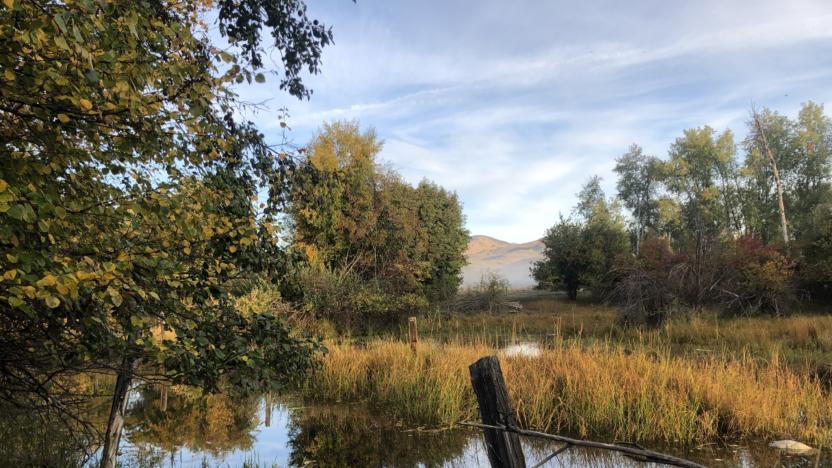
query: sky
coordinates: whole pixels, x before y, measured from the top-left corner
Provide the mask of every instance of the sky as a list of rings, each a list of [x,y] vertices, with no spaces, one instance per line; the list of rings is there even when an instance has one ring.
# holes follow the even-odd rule
[[[649,154],[665,157],[670,144],[687,128],[709,125],[720,131],[732,128],[738,141],[744,136],[751,103],[794,116],[802,103],[811,100],[832,107],[832,0],[789,0],[473,1],[307,0],[310,15],[333,27],[335,43],[324,50],[321,73],[304,80],[315,92],[309,101],[299,101],[276,89],[276,80],[238,90],[245,100],[264,103],[264,108],[250,116],[273,142],[281,135],[277,117],[280,108],[288,108],[292,141],[303,146],[325,120],[357,119],[364,128],[373,127],[385,144],[378,158],[398,171],[412,184],[426,177],[459,194],[470,232],[519,243],[540,238],[560,215],[570,213],[580,186],[592,175],[601,175],[607,196],[615,195],[614,160],[636,142]]]

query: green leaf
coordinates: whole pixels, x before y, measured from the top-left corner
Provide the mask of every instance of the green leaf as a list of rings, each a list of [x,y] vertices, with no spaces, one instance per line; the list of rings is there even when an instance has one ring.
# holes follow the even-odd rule
[[[22,221],[24,218],[24,206],[17,204],[12,206],[6,211],[7,215],[14,219]]]
[[[88,71],[85,76],[90,83],[96,84],[100,81],[100,77],[96,70],[92,69],[93,70]]]
[[[107,287],[107,292],[110,297],[111,301],[114,306],[118,307],[123,303],[123,298],[119,291],[111,287]]]
[[[65,50],[70,50],[70,48],[64,37],[59,35],[54,38],[54,41],[57,46]]]
[[[66,33],[67,31],[67,26],[63,17],[60,13],[54,15],[54,19],[57,24],[62,32]]]
[[[265,76],[261,73],[257,73],[255,76],[255,81],[258,83],[263,83],[267,80],[265,80]]]

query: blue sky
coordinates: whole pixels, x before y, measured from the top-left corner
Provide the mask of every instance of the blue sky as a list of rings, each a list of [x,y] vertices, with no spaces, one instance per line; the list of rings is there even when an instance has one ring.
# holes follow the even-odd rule
[[[334,26],[335,44],[324,51],[322,74],[307,78],[315,93],[310,101],[297,101],[268,84],[239,89],[248,101],[267,101],[266,108],[251,116],[272,141],[278,141],[277,108],[288,107],[293,141],[303,145],[323,121],[357,118],[364,127],[373,126],[385,143],[381,158],[413,183],[425,177],[457,192],[463,203],[469,231],[519,243],[540,237],[561,212],[569,213],[581,184],[594,173],[601,176],[608,195],[614,194],[614,160],[635,141],[650,154],[664,156],[671,142],[687,128],[709,124],[720,131],[730,127],[741,139],[751,102],[794,116],[801,103],[810,100],[832,106],[832,0],[549,1],[458,1],[310,0],[310,15]]]

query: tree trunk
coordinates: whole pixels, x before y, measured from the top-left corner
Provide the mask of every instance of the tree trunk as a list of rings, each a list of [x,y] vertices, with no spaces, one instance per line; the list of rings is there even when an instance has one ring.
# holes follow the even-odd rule
[[[115,468],[116,464],[119,442],[124,423],[124,417],[128,400],[128,394],[131,384],[136,361],[125,359],[119,372],[114,390],[111,409],[107,425],[101,459],[100,468]]]
[[[576,300],[577,298],[578,291],[578,287],[576,286],[569,285],[567,288],[567,296],[569,300]]]
[[[787,220],[784,205],[784,201],[782,184],[779,173],[778,166],[769,146],[765,133],[756,111],[753,111],[753,116],[757,129],[773,171],[778,198],[778,204],[781,221],[781,228],[784,242],[787,246],[789,239]]]

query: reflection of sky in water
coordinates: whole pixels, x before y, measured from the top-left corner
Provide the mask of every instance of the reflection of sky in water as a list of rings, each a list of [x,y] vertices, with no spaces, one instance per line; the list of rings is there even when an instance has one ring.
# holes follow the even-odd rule
[[[303,407],[276,403],[272,407],[270,428],[265,426],[265,402],[261,400],[258,412],[259,423],[252,434],[256,440],[251,449],[236,449],[219,455],[182,448],[173,453],[160,453],[159,448],[146,444],[135,446],[130,443],[129,436],[123,440],[120,461],[125,466],[139,465],[142,459],[141,466],[201,467],[240,467],[245,462],[257,462],[259,467],[288,466],[293,449],[290,428],[293,416],[297,418]],[[722,449],[714,450],[713,446],[705,446],[687,453],[674,453],[675,455],[693,459],[708,466],[729,467],[785,466],[794,467],[832,466],[832,457],[827,451],[821,459],[798,457],[779,457],[775,451],[762,446],[753,454],[744,448]],[[408,432],[401,427],[392,427],[390,419],[374,418],[383,425],[363,429],[362,437],[373,437],[384,444],[389,444],[390,438],[381,439],[383,431],[397,431],[395,441],[415,453],[408,454],[412,460],[437,460],[428,455],[443,451],[439,440],[443,433]],[[578,448],[572,448],[545,464],[549,467],[651,467],[660,465],[640,463],[619,455],[596,450],[585,450]],[[460,450],[442,465],[452,467],[466,467],[489,466],[480,431],[466,431],[469,435],[460,446]],[[528,466],[533,466],[557,448],[558,444],[543,440],[521,438]],[[420,461],[414,464],[410,460],[403,465],[400,459],[396,459],[392,450],[374,459],[384,466],[438,466]],[[348,449],[359,450],[379,445],[368,443],[358,447],[347,444]],[[146,463],[151,457],[161,461],[161,465]],[[319,427],[322,433],[335,427]],[[655,447],[672,453],[672,449]],[[382,450],[390,448],[382,444]]]

